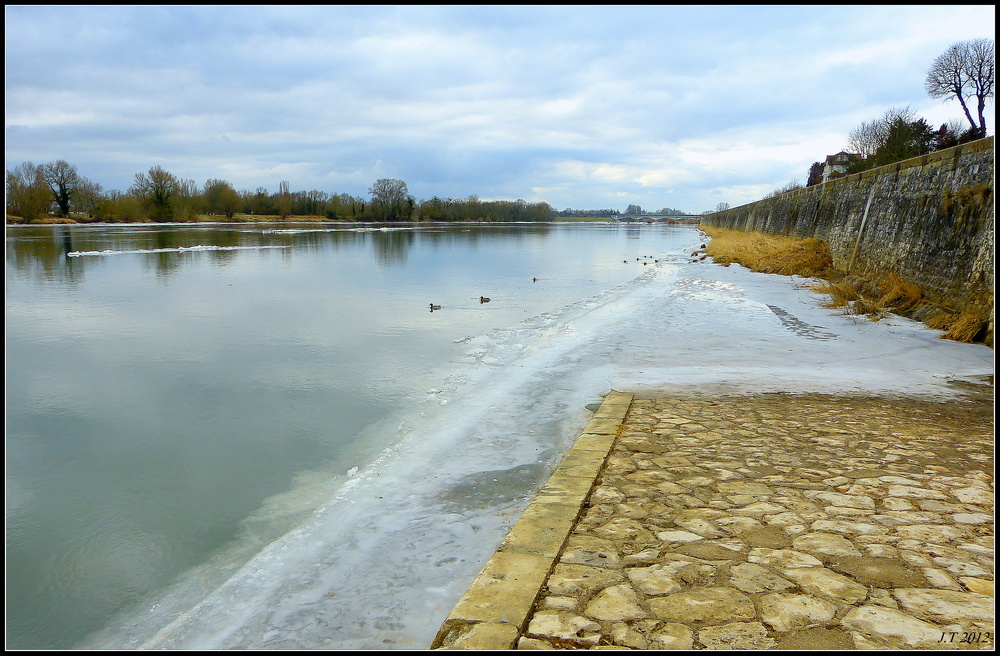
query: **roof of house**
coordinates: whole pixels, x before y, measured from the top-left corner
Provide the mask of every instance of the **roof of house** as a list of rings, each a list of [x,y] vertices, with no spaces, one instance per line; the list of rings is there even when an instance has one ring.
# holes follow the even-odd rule
[[[827,164],[835,163],[837,161],[849,161],[861,159],[861,155],[859,154],[849,153],[845,151],[841,151],[835,154],[827,156],[826,161]]]

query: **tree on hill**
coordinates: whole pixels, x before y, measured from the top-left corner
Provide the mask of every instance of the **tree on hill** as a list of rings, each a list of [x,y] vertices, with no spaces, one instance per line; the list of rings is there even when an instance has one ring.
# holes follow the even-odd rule
[[[916,116],[910,108],[889,108],[882,117],[862,124],[851,130],[848,136],[848,146],[851,151],[859,154],[863,157],[849,166],[848,173],[853,173],[888,164],[931,152],[937,147],[939,131],[934,131],[925,120]]]
[[[890,126],[884,142],[879,147],[870,159],[873,167],[881,166],[931,152],[934,147],[936,134],[923,118],[909,121],[898,118]]]
[[[810,166],[806,186],[812,186],[821,183],[823,174],[824,166],[823,162],[815,162]]]
[[[941,125],[935,136],[934,150],[939,150],[959,145],[980,138],[980,132],[978,127],[970,127],[963,121],[959,119],[952,119]]]
[[[925,80],[925,88],[930,97],[949,99],[953,97],[958,100],[972,128],[976,129],[980,138],[986,136],[986,126],[984,116],[984,108],[987,100],[994,97],[995,71],[995,45],[993,40],[984,38],[955,43],[934,60]],[[974,98],[978,115],[978,124],[973,117],[967,102]]]
[[[863,122],[848,133],[848,148],[850,152],[859,154],[866,159],[875,154],[888,141],[890,129],[898,121],[909,122],[915,120],[916,116],[909,107],[903,108],[891,108],[884,113],[882,117],[869,121]]]

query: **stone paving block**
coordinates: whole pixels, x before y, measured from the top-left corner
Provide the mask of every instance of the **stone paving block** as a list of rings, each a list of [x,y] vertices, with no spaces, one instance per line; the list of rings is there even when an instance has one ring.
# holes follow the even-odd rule
[[[585,565],[596,567],[616,569],[621,567],[621,559],[614,541],[586,535],[571,535],[564,547],[560,557],[560,562]]]
[[[521,633],[515,625],[489,622],[479,622],[471,623],[463,621],[450,620],[445,624],[436,640],[433,648],[440,649],[488,650],[505,649],[513,649],[516,644]]]
[[[690,625],[721,624],[736,620],[750,620],[756,618],[756,612],[751,598],[733,588],[722,586],[698,588],[652,599],[647,603],[653,612],[659,619],[669,622],[677,622]]]
[[[548,579],[547,584],[547,592],[559,596],[573,596],[588,595],[611,585],[623,582],[625,578],[621,571],[585,565],[558,563]]]
[[[593,485],[593,480],[587,477],[560,475],[554,474],[539,491],[536,497],[537,500],[548,503],[561,503],[581,508],[586,497],[589,493]]]
[[[594,414],[594,418],[614,418],[620,421],[624,419],[632,403],[626,399],[628,397],[623,397],[619,400],[605,400],[600,407]]]
[[[522,626],[526,620],[538,593],[544,583],[552,565],[552,559],[528,554],[497,552],[488,562],[452,611],[448,620],[471,623],[484,622]]]
[[[610,434],[601,434],[583,433],[573,448],[579,450],[594,451],[601,452],[605,454],[609,453],[616,438],[616,435]]]
[[[613,390],[607,394],[603,400],[598,412],[616,413],[620,413],[619,416],[623,418],[631,406],[634,397],[631,393],[615,391]]]
[[[707,627],[698,632],[698,640],[709,649],[745,650],[750,649],[771,649],[777,646],[776,641],[770,637],[766,628],[759,622],[735,622],[719,626]]]
[[[589,644],[596,644],[600,639],[601,624],[591,619],[572,613],[556,611],[540,611],[533,616],[527,630],[527,635],[553,639],[562,644],[569,642],[580,645]]]
[[[554,560],[559,554],[577,519],[577,513],[572,506],[556,503],[532,502],[504,539],[499,548],[501,552],[526,554],[540,556]]]
[[[899,610],[874,606],[860,606],[849,611],[842,621],[844,627],[877,639],[871,645],[874,649],[880,646],[889,648],[930,647],[938,646],[943,633],[940,627],[921,620]]]
[[[923,618],[940,623],[975,623],[992,622],[995,617],[994,597],[976,593],[934,589],[903,588],[895,590],[893,594],[906,611]]]
[[[587,478],[592,482],[597,476],[604,464],[607,452],[592,450],[579,449],[574,447],[567,454],[553,473],[553,475],[575,476]]]
[[[585,433],[614,435],[618,432],[621,422],[621,418],[614,416],[605,415],[600,417],[596,416],[590,420],[584,431]]]

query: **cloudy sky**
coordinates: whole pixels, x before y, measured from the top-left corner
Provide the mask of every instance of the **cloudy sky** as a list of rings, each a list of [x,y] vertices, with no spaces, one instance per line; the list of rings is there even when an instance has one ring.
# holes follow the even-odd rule
[[[933,125],[964,117],[958,102],[929,99],[922,85],[931,62],[955,41],[994,37],[995,6],[988,6],[568,7],[482,6],[346,7],[154,7],[6,6],[5,167],[63,159],[106,189],[128,189],[136,174],[157,165],[199,184],[221,177],[240,189],[289,187],[365,196],[376,178],[402,178],[416,198],[524,199],[563,208],[670,207],[692,212],[752,201],[792,180],[805,183],[810,164],[845,148],[849,130],[894,108],[908,107]],[[994,134],[993,103],[988,105],[988,134]]]

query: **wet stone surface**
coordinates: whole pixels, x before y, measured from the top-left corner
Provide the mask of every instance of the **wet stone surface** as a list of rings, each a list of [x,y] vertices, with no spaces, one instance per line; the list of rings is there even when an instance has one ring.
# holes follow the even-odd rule
[[[612,451],[517,643],[517,648],[746,649],[826,649],[993,648],[994,485],[992,387],[948,402],[907,398],[781,395],[634,400]]]

